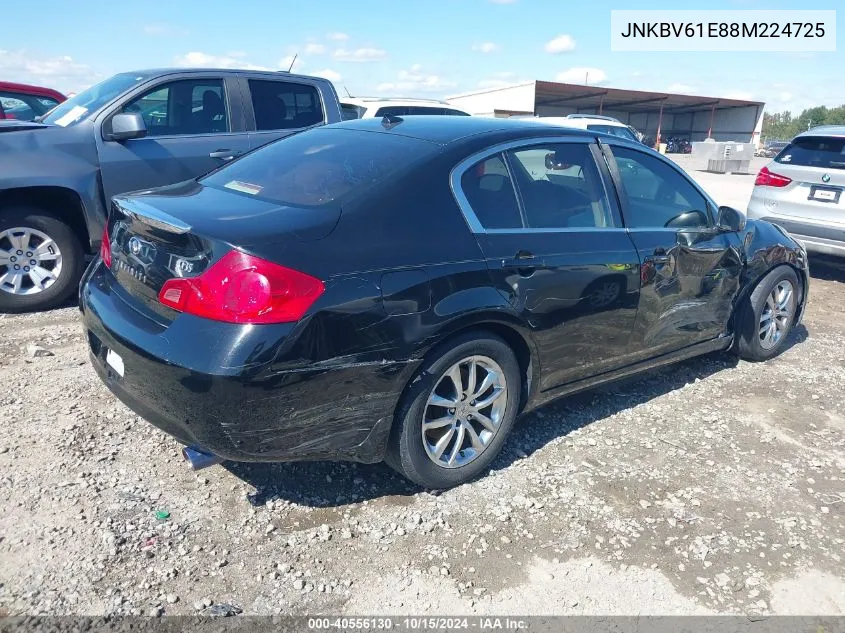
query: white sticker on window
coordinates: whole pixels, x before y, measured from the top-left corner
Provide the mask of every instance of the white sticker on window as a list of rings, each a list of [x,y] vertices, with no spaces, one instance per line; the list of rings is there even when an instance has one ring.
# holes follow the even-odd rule
[[[223,185],[227,188],[244,193],[255,195],[261,192],[262,188],[261,186],[256,185],[239,181],[231,181]]]
[[[55,124],[59,126],[64,127],[76,121],[88,112],[88,109],[82,106],[75,106],[66,114],[55,121]]]

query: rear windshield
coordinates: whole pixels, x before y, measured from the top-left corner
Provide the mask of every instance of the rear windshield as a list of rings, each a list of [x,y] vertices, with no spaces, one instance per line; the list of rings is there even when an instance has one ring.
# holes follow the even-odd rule
[[[588,130],[609,134],[632,140],[638,140],[636,137],[627,127],[598,124],[589,124],[587,127]]]
[[[317,206],[340,202],[344,199],[387,180],[401,170],[437,151],[438,146],[431,142],[388,133],[322,127],[309,130],[281,139],[253,152],[199,180],[203,185],[229,190],[267,201],[294,206]]]
[[[795,140],[778,154],[774,160],[779,163],[830,169],[845,169],[845,138],[819,137],[802,137]]]

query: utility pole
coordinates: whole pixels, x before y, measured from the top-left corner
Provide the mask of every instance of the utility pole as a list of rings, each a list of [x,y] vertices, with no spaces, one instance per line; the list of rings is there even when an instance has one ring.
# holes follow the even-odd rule
[[[589,72],[586,72],[585,83],[585,85],[588,85],[589,81]]]

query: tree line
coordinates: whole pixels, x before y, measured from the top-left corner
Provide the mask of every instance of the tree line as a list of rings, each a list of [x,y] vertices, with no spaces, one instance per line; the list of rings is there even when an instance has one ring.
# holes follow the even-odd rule
[[[775,140],[781,140],[786,141],[790,140],[799,133],[819,125],[845,125],[845,105],[833,108],[822,106],[806,109],[799,115],[795,116],[789,111],[777,113],[765,113],[763,118],[762,137],[764,141]]]

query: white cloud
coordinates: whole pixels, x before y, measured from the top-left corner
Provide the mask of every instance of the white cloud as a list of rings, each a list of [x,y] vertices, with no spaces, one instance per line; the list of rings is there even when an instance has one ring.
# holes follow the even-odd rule
[[[213,55],[198,51],[193,51],[174,57],[174,65],[182,67],[224,68],[254,70],[272,70],[271,68],[264,66],[253,64],[245,60],[243,53],[237,53],[225,55]]]
[[[345,41],[349,39],[349,37],[346,33],[338,32],[333,32],[326,35],[327,39],[334,41]]]
[[[332,82],[337,82],[341,81],[342,77],[340,73],[331,69],[324,69],[322,70],[310,71],[309,74],[327,79]]]
[[[310,42],[305,45],[303,52],[306,54],[323,54],[326,49],[325,45],[318,43],[314,42]]]
[[[489,1],[495,4],[509,4],[514,3],[518,0],[491,0]]]
[[[691,94],[695,91],[695,88],[686,84],[678,83],[673,83],[666,88],[666,92],[672,93]]]
[[[278,65],[279,69],[294,72],[298,72],[302,71],[304,64],[303,59],[294,54],[292,55],[288,55],[279,60]]]
[[[487,54],[495,52],[500,50],[500,46],[493,42],[484,42],[482,43],[473,45],[473,50],[481,52]]]
[[[339,61],[348,62],[369,62],[380,61],[386,57],[386,51],[382,49],[371,47],[363,47],[352,50],[343,48],[339,48],[334,51],[333,57]]]
[[[779,93],[779,101],[784,102],[789,102],[792,100],[794,95],[790,92],[786,91]]]
[[[554,77],[557,82],[581,84],[588,83],[591,85],[600,84],[607,81],[607,77],[606,72],[598,68],[586,67],[574,67],[559,73]]]
[[[68,56],[44,57],[30,51],[20,50],[13,51],[0,49],[0,76],[6,80],[45,86],[53,88],[66,92],[81,90],[102,79],[102,75],[86,64],[78,63]]]
[[[567,34],[563,34],[556,37],[545,44],[545,51],[552,54],[558,54],[573,51],[576,46],[576,42],[573,37]]]
[[[399,91],[404,92],[436,92],[451,88],[458,84],[453,81],[447,80],[438,75],[425,72],[420,64],[415,64],[408,69],[399,71],[396,81],[382,83],[377,86],[377,92],[384,92]]]

